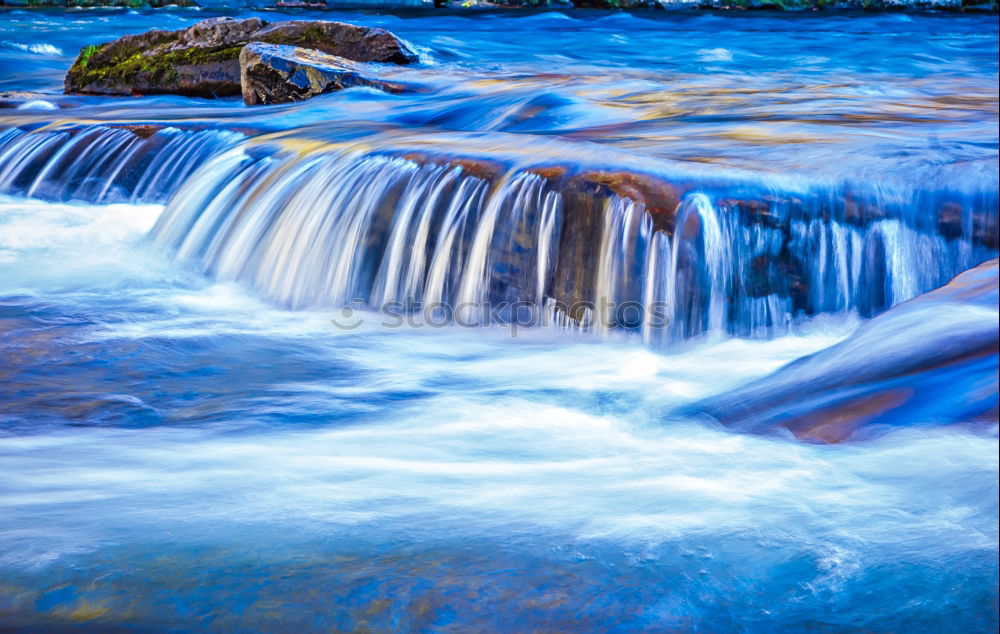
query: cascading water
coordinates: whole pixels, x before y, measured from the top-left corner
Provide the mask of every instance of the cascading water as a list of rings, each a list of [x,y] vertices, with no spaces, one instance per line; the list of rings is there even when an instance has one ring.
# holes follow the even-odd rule
[[[468,253],[462,262],[452,262],[449,267],[460,272],[461,280],[458,294],[453,303],[458,317],[469,323],[488,323],[490,304],[521,303],[532,304],[536,314],[547,296],[548,280],[554,245],[552,239],[554,228],[560,222],[561,202],[559,195],[549,190],[543,178],[533,174],[522,173],[503,177],[505,181],[489,199],[483,209]],[[518,321],[522,316],[507,310],[502,318]],[[431,300],[447,302],[445,295]]]
[[[603,219],[596,275],[592,294],[594,306],[594,327],[605,333],[614,326],[629,328],[635,328],[640,321],[645,307],[640,302],[638,292],[642,286],[648,247],[653,228],[651,219],[647,216],[642,205],[627,199],[612,197],[609,202]]]
[[[483,11],[456,7],[354,12],[304,6],[230,10],[231,3],[197,0],[199,7],[5,8],[0,22],[0,632],[699,632],[819,632],[994,633],[998,631],[997,260],[948,278],[998,253],[997,18],[968,3],[953,14],[818,11]],[[399,94],[355,86],[300,102],[249,107],[237,98],[63,94],[67,69],[103,40],[214,19],[208,42],[225,15],[264,20],[338,20],[394,31],[420,54],[410,66],[360,64],[357,71],[405,86]]]
[[[289,152],[268,144],[240,145],[209,160],[175,195],[152,233],[153,239],[221,279],[246,281],[274,302],[293,308],[359,305],[378,310],[428,311],[477,325],[492,320],[565,325],[607,332],[614,330],[640,331],[645,342],[661,344],[710,333],[765,336],[786,332],[797,316],[856,311],[869,316],[934,287],[995,253],[995,246],[976,239],[979,223],[996,221],[996,200],[975,208],[973,196],[960,214],[958,235],[949,236],[915,221],[944,204],[936,198],[917,210],[883,203],[850,219],[844,195],[820,189],[794,194],[764,190],[753,198],[733,200],[731,191],[746,191],[746,184],[711,184],[685,192],[674,213],[672,231],[656,228],[643,203],[605,191],[581,195],[568,180],[554,181],[518,167],[496,177],[474,175],[457,163],[420,163],[388,153],[321,147]]]
[[[767,336],[785,332],[797,316],[856,311],[869,316],[932,288],[996,252],[997,199],[991,193],[919,192],[908,195],[815,188],[790,193],[771,186],[734,199],[733,191],[747,193],[747,183],[707,183],[684,192],[667,232],[654,227],[642,203],[607,191],[588,194],[581,212],[579,192],[567,203],[565,179],[553,181],[516,168],[500,178],[473,175],[459,165],[420,164],[399,156],[347,149],[331,151],[314,142],[297,155],[266,144],[246,145],[241,133],[158,126],[95,126],[26,130],[11,127],[0,132],[0,175],[4,192],[57,200],[154,202],[174,197],[153,232],[154,240],[200,262],[204,270],[225,279],[247,281],[267,297],[289,307],[361,305],[376,309],[426,310],[437,318],[459,318],[470,323],[518,320],[596,330],[639,330],[648,343],[685,339],[705,333]]]
[[[0,131],[0,193],[16,194],[56,201],[77,200],[92,202],[160,202],[169,197],[200,164],[223,148],[245,137],[240,133],[215,130],[190,131],[168,126],[144,126],[116,127],[94,125],[81,127],[43,129],[28,131],[14,127]]]

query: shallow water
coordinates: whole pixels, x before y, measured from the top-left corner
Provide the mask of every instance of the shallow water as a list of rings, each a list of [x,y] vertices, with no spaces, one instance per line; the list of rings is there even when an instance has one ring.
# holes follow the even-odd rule
[[[997,631],[998,446],[995,428],[943,427],[899,420],[900,429],[840,447],[802,444],[785,435],[749,436],[675,414],[851,336],[861,322],[861,300],[812,300],[815,311],[784,314],[788,326],[736,337],[721,327],[658,347],[633,328],[581,333],[572,329],[406,323],[365,306],[309,305],[290,311],[279,299],[309,275],[292,258],[266,276],[222,275],[223,263],[192,246],[178,257],[166,231],[203,210],[191,201],[225,181],[226,174],[166,160],[183,152],[172,145],[161,163],[141,164],[160,189],[127,174],[132,164],[97,161],[78,172],[53,162],[46,177],[29,164],[0,203],[0,624],[161,631],[526,631]],[[923,15],[808,16],[592,13],[395,15],[267,12],[263,16],[340,18],[390,28],[420,49],[420,65],[382,72],[428,86],[428,91],[398,98],[355,89],[290,106],[248,110],[237,100],[58,97],[63,73],[82,44],[153,27],[174,29],[212,15],[209,11],[88,11],[0,13],[0,89],[42,90],[45,106],[0,110],[0,126],[171,121],[180,130],[212,124],[198,160],[232,150],[260,160],[259,176],[285,164],[257,148],[286,143],[306,162],[336,151],[439,150],[445,152],[647,168],[700,183],[685,201],[711,208],[727,196],[839,197],[845,182],[897,215],[865,225],[832,218],[818,202],[799,227],[804,235],[863,241],[878,234],[886,270],[881,310],[931,288],[997,252],[964,223],[960,235],[943,235],[923,214],[955,201],[994,221],[997,213],[997,18]],[[823,255],[800,236],[801,253],[814,255],[816,294],[853,290],[867,278],[824,285],[858,249]],[[287,203],[219,197],[229,214],[275,216]],[[770,240],[738,225],[724,226],[751,251]],[[4,152],[0,146],[0,172],[11,178],[16,166]],[[280,133],[256,145],[242,140],[260,132]],[[279,271],[291,282],[270,292]]]
[[[996,189],[997,101],[997,21],[995,16],[911,15],[826,16],[759,14],[741,17],[694,13],[523,12],[389,15],[298,11],[239,12],[235,17],[261,16],[265,19],[338,19],[391,29],[414,45],[422,58],[415,68],[381,68],[379,74],[424,88],[413,96],[388,96],[366,89],[353,89],[298,105],[247,112],[236,100],[212,101],[157,97],[145,100],[85,98],[69,100],[84,107],[63,114],[91,118],[230,122],[279,129],[318,124],[309,134],[342,138],[376,128],[386,135],[430,133],[441,130],[508,132],[597,143],[573,150],[590,153],[613,147],[665,159],[724,165],[780,174],[801,173],[820,178],[877,178],[882,184],[934,180],[946,186]],[[84,45],[151,28],[179,28],[218,14],[208,11],[179,9],[170,11],[109,10],[85,12],[7,11],[0,23],[0,89],[61,92],[63,73]],[[480,150],[513,149],[502,137],[477,136]],[[20,111],[18,120],[52,120],[52,112]]]
[[[665,412],[759,376],[849,334],[852,320],[819,319],[776,341],[723,340],[663,356],[632,340],[604,341],[561,331],[383,328],[376,313],[354,332],[333,329],[328,314],[276,311],[237,286],[216,284],[173,264],[142,239],[160,207],[66,205],[10,199],[2,204],[4,436],[0,440],[4,619],[11,623],[68,622],[247,630],[263,627],[518,630],[527,626],[579,629],[838,629],[987,630],[996,623],[997,438],[944,429],[906,430],[855,446],[825,447],[734,434],[702,421],[670,420]]]

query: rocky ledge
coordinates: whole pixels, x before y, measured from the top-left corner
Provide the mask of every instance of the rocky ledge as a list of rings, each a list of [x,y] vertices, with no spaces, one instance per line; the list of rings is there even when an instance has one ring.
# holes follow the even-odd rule
[[[880,429],[925,424],[961,424],[996,427],[998,416],[998,369],[1000,365],[998,342],[998,260],[994,259],[961,274],[945,286],[905,302],[864,324],[852,335],[836,345],[790,363],[769,376],[684,410],[683,414],[704,414],[735,430],[761,434],[783,429],[802,441],[833,443],[870,436]]]
[[[209,98],[242,95],[240,53],[249,43],[262,43],[311,49],[322,54],[344,58],[342,62],[373,62],[407,64],[417,60],[417,55],[400,39],[384,29],[362,27],[339,22],[319,21],[292,21],[269,23],[259,18],[235,19],[223,17],[204,20],[188,28],[174,31],[154,30],[139,34],[126,36],[104,44],[87,46],[82,50],[65,78],[65,93],[114,95],[169,94]]]

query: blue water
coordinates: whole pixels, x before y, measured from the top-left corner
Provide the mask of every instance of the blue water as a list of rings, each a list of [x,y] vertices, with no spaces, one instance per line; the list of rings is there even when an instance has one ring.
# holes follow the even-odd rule
[[[702,337],[667,350],[651,348],[632,333],[386,324],[384,315],[362,310],[349,314],[357,329],[336,328],[337,309],[285,311],[244,280],[223,280],[154,243],[147,235],[165,209],[159,201],[87,201],[42,188],[44,195],[0,197],[0,626],[107,631],[120,627],[146,631],[819,631],[988,632],[998,630],[998,445],[995,427],[908,425],[861,442],[827,446],[735,433],[705,419],[678,417],[685,405],[726,392],[850,336],[864,320],[854,310],[802,317],[776,338]],[[582,13],[427,15],[260,13],[345,20],[391,28],[421,51],[418,67],[383,71],[430,87],[427,92],[396,98],[357,89],[290,106],[248,110],[237,100],[61,97],[62,76],[80,45],[150,28],[179,28],[213,13],[179,10],[8,11],[0,15],[0,90],[36,90],[46,106],[0,110],[2,127],[103,122],[161,122],[370,145],[651,165],[711,179],[761,181],[793,191],[848,180],[891,194],[897,206],[926,196],[962,196],[996,213],[998,24],[995,16],[874,15],[826,16]]]
[[[998,22],[995,16],[916,15],[748,15],[582,12],[382,15],[299,11],[240,12],[235,17],[261,16],[265,19],[339,19],[391,29],[417,48],[422,60],[416,67],[379,69],[380,75],[424,88],[416,95],[397,97],[359,88],[301,104],[248,112],[237,99],[221,101],[160,97],[142,99],[72,98],[67,116],[92,120],[175,120],[283,130],[311,125],[309,136],[342,139],[373,131],[448,143],[433,135],[441,131],[471,131],[480,151],[527,149],[536,154],[549,150],[524,143],[556,137],[586,144],[575,151],[587,154],[613,148],[656,158],[784,174],[803,173],[826,179],[865,178],[886,183],[937,180],[942,186],[985,187],[996,192]],[[85,12],[7,11],[0,25],[0,89],[60,93],[64,72],[84,45],[151,28],[178,29],[218,13],[191,9],[133,11],[111,9]],[[21,111],[17,122],[52,121],[52,113]],[[517,132],[517,140],[482,137],[482,132]]]

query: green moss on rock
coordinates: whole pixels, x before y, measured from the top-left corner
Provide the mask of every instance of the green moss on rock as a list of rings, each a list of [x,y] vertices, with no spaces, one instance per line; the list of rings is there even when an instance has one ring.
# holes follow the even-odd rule
[[[94,45],[88,45],[81,51],[79,61],[78,60],[79,65],[82,69],[86,69],[88,62],[89,58],[98,50],[98,47]]]
[[[84,47],[65,78],[65,92],[91,94],[175,94],[204,97],[234,96],[241,93],[239,58],[240,51],[248,42],[261,41],[276,44],[292,44],[337,55],[351,60],[408,63],[416,60],[416,55],[400,40],[388,31],[326,21],[289,21],[270,25],[258,18],[235,20],[228,18],[213,18],[177,31],[155,30],[140,34],[126,36],[112,42]]]

